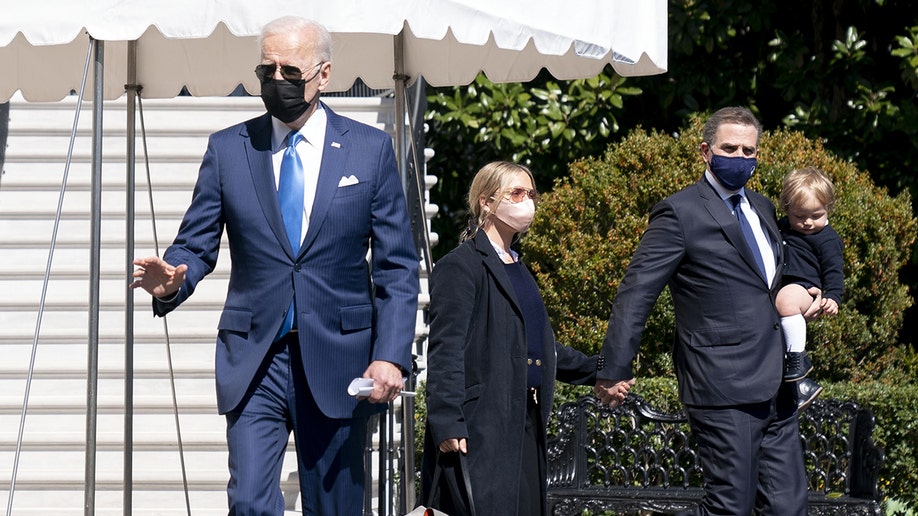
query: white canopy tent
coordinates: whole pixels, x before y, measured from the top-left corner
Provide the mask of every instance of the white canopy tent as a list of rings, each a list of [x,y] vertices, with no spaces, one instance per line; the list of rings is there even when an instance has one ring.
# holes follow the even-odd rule
[[[396,67],[411,82],[421,75],[431,86],[468,85],[481,70],[494,82],[522,82],[532,79],[544,67],[560,80],[595,76],[609,63],[623,77],[664,73],[667,65],[666,8],[665,0],[582,0],[574,3],[524,0],[338,0],[331,2],[300,0],[264,0],[257,2],[234,0],[43,0],[34,4],[5,0],[0,2],[0,101],[6,101],[17,89],[30,101],[58,100],[79,88],[88,36],[105,42],[104,100],[123,96],[128,64],[127,41],[136,41],[137,80],[146,98],[172,98],[186,85],[192,96],[228,95],[240,82],[253,94],[260,89],[252,70],[258,58],[257,33],[265,23],[283,14],[301,15],[319,21],[333,33],[334,65],[330,91],[347,90],[358,76],[371,88],[391,88]],[[397,63],[394,39],[400,40],[404,50]]]
[[[665,73],[667,65],[667,0],[582,0],[572,3],[543,0],[338,0],[331,2],[295,0],[42,0],[30,4],[15,0],[0,0],[0,103],[8,100],[18,91],[28,101],[57,101],[75,92],[82,96],[84,81],[93,98],[93,258],[90,264],[90,331],[90,363],[87,416],[86,510],[92,514],[94,474],[94,357],[98,343],[98,240],[101,194],[101,136],[102,101],[116,99],[128,93],[128,142],[133,142],[135,94],[147,98],[172,98],[186,88],[193,96],[225,96],[241,85],[252,95],[260,91],[253,69],[259,58],[257,35],[264,23],[285,14],[301,15],[324,24],[333,35],[333,69],[330,91],[346,91],[359,78],[371,88],[396,90],[396,153],[406,180],[406,89],[420,77],[435,87],[468,84],[482,71],[492,82],[523,82],[533,79],[544,67],[558,80],[596,76],[609,64],[623,77]],[[133,226],[133,150],[129,149],[127,159],[129,228]],[[126,254],[128,273],[134,248],[131,242]],[[127,314],[134,314],[131,295],[126,298]],[[125,447],[129,450],[131,435],[126,422]],[[126,338],[128,348],[133,344],[129,322]],[[130,381],[131,363],[126,364],[126,384]]]

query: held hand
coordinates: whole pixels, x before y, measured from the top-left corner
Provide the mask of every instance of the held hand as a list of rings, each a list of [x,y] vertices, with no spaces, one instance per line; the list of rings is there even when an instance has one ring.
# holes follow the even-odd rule
[[[824,298],[822,308],[824,314],[828,316],[834,316],[838,314],[839,307],[835,300],[827,298]]]
[[[142,288],[153,296],[160,298],[167,297],[179,290],[184,280],[188,265],[182,264],[174,266],[154,256],[152,257],[134,259],[133,264],[137,267],[132,275],[134,281],[128,286],[133,289]]]
[[[366,399],[372,403],[387,403],[394,400],[404,388],[404,381],[401,370],[398,366],[390,362],[384,361],[373,361],[368,367],[364,373],[362,378],[372,378],[374,381],[372,394]]]
[[[633,378],[629,380],[620,380],[616,381],[603,379],[599,379],[594,387],[594,392],[603,404],[613,407],[617,406],[623,401],[635,382]]]
[[[813,321],[823,313],[823,304],[822,291],[815,287],[810,287],[808,292],[814,299],[809,308],[803,314],[807,321]]]
[[[466,438],[457,439],[453,438],[451,439],[447,439],[441,442],[438,446],[441,453],[461,452],[463,454],[467,454],[467,442]]]

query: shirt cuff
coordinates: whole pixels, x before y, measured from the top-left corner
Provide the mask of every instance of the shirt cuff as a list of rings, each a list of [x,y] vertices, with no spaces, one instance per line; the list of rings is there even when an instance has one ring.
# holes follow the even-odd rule
[[[181,288],[178,290],[170,296],[168,297],[156,297],[157,300],[162,303],[170,303],[176,300],[179,295]]]

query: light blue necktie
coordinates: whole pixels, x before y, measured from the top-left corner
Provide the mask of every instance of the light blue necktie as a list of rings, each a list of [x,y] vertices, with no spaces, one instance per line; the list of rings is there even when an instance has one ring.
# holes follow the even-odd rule
[[[747,244],[753,254],[762,278],[767,280],[767,276],[764,261],[751,226],[744,214],[741,207],[742,195],[736,194],[729,198],[733,206],[734,213],[738,220]]]
[[[303,138],[301,134],[294,130],[287,137],[287,146],[281,162],[278,190],[278,197],[287,235],[295,256],[300,248],[304,205],[304,171],[302,162],[296,150],[296,146]],[[282,337],[292,329],[294,323],[295,305],[295,300],[291,300],[291,303],[276,340]]]

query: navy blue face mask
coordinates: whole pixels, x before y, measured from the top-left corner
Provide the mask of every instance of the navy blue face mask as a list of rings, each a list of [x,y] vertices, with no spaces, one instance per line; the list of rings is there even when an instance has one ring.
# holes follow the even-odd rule
[[[736,191],[743,187],[752,175],[757,165],[757,158],[733,157],[723,156],[712,153],[711,159],[709,165],[710,170],[723,187],[731,191]]]

